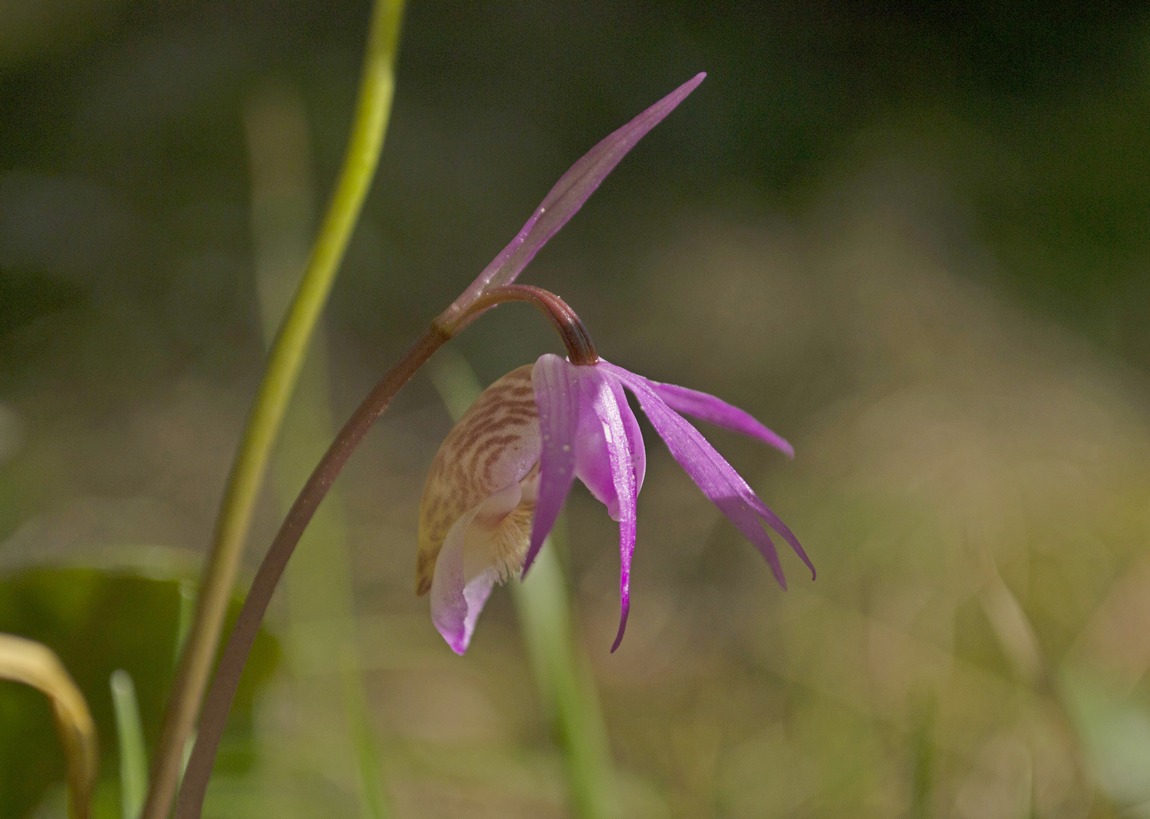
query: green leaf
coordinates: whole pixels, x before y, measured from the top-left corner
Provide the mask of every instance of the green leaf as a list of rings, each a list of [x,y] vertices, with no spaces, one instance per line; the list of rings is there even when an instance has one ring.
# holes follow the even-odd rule
[[[75,567],[39,567],[0,577],[0,630],[41,642],[57,654],[89,704],[100,735],[101,774],[115,791],[119,789],[120,752],[114,741],[115,710],[108,681],[118,669],[129,674],[136,687],[144,741],[151,747],[157,741],[163,704],[172,678],[171,658],[180,608],[180,580],[138,576],[127,572]],[[0,819],[23,819],[63,777],[63,759],[52,728],[52,712],[42,696],[20,686],[1,686],[0,697],[0,769],[3,773],[3,798],[0,802]],[[279,661],[278,643],[264,633],[258,641],[238,696],[234,735],[243,747],[250,745],[252,700]],[[230,759],[232,770],[245,768],[248,754]]]

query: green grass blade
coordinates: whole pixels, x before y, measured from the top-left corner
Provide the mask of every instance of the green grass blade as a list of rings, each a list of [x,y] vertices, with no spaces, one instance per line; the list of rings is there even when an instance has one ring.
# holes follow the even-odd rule
[[[387,793],[382,774],[382,761],[374,735],[370,727],[369,710],[359,671],[359,654],[348,652],[342,664],[343,678],[343,699],[353,736],[353,742],[359,774],[362,811],[366,819],[390,819],[394,815],[387,798]]]
[[[123,670],[117,670],[110,676],[110,686],[119,746],[119,766],[121,789],[122,819],[137,819],[143,806],[147,785],[147,759],[140,712],[134,684],[129,674]]]

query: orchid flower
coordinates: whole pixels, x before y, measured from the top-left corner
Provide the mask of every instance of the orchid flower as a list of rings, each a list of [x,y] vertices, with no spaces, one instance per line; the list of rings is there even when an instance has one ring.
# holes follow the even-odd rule
[[[779,534],[815,574],[813,567],[793,532],[769,509],[744,480],[683,415],[687,415],[757,439],[793,457],[791,445],[745,412],[709,394],[648,379],[600,359],[592,364],[577,364],[548,353],[531,366],[519,367],[487,388],[451,430],[433,461],[421,501],[417,587],[419,594],[430,592],[433,623],[458,655],[467,649],[478,617],[495,584],[529,568],[551,529],[576,476],[620,526],[620,621],[612,652],[623,638],[630,606],[631,563],[636,541],[637,499],[645,474],[645,450],[638,423],[624,392],[631,392],[676,461],[703,492],[761,552],[784,590],[786,581],[767,526]]]
[[[511,300],[531,301],[547,313],[567,343],[569,359],[544,354],[534,365],[517,368],[487,388],[447,436],[434,459],[423,492],[420,510],[417,594],[430,594],[433,622],[455,653],[467,650],[478,617],[495,584],[529,568],[553,525],[576,476],[620,525],[620,622],[612,652],[622,641],[629,611],[631,562],[635,546],[637,498],[645,475],[645,452],[640,430],[624,391],[631,392],[680,465],[705,494],[763,554],[781,586],[786,584],[773,541],[764,526],[777,532],[815,573],[797,538],[681,413],[754,437],[792,456],[791,446],[745,412],[707,394],[647,379],[600,359],[578,319],[560,298],[537,288],[513,282],[540,249],[573,216],[630,149],[701,83],[706,74],[698,74],[597,144],[562,176],[514,238],[434,324],[446,339],[491,306]]]

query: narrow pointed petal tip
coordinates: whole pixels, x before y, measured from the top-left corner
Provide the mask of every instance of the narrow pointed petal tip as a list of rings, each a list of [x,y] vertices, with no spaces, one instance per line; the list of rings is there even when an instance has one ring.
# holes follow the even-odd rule
[[[620,620],[616,637],[610,649],[610,653],[614,653],[621,645],[626,629],[629,613],[629,592],[621,598],[621,607]]]
[[[479,276],[491,285],[512,283],[541,248],[570,220],[633,147],[680,104],[705,78],[705,73],[700,73],[643,111],[632,120],[603,139],[570,167],[551,189],[516,237]]]
[[[794,449],[788,441],[767,427],[747,412],[710,394],[675,385],[644,379],[666,403],[675,411],[740,434],[757,439],[780,451],[790,459],[794,459]]]
[[[497,255],[445,314],[472,303],[484,290],[512,283],[546,243],[568,222],[632,148],[650,131],[672,112],[706,77],[706,72],[700,72],[595,145],[563,174],[510,243]]]

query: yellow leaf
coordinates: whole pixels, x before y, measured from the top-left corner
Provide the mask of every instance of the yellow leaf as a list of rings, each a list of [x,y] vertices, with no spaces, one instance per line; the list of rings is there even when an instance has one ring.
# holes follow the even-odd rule
[[[36,688],[50,698],[68,766],[69,812],[72,819],[87,819],[97,774],[98,760],[98,747],[95,726],[84,698],[54,652],[40,643],[12,635],[0,634],[0,679],[7,679]]]

